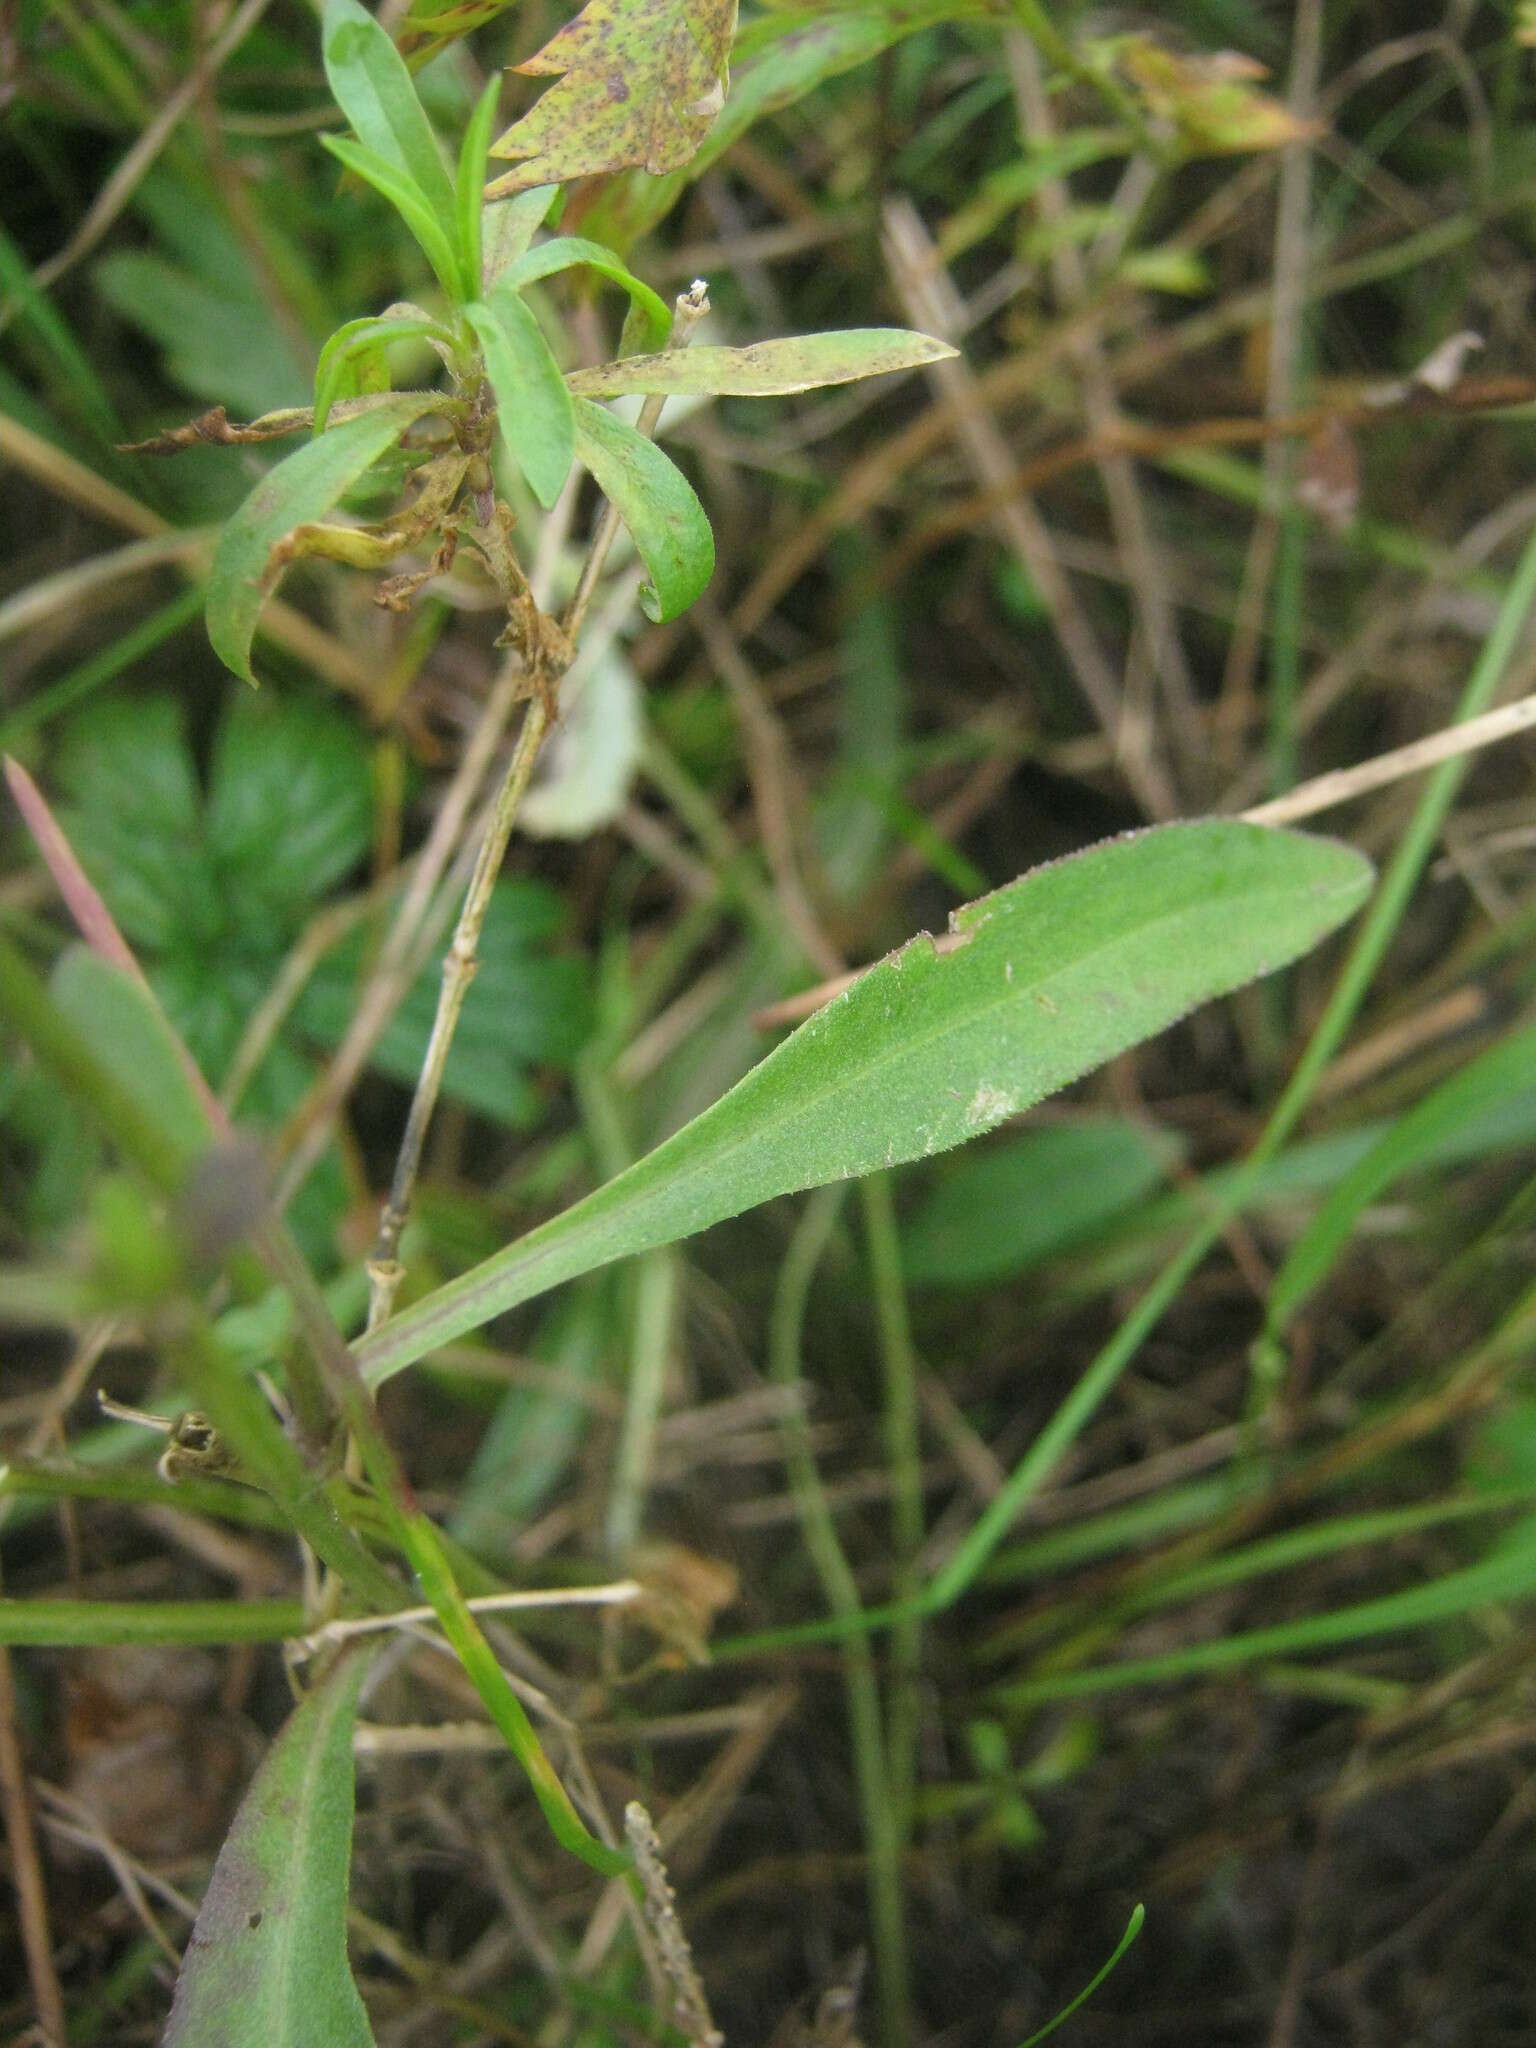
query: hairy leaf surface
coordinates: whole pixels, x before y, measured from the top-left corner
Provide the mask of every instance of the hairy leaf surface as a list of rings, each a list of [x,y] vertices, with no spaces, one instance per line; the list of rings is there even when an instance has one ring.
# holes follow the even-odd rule
[[[215,1865],[185,1956],[166,2033],[166,2048],[373,2048],[373,2035],[346,1958],[346,1918],[354,1797],[352,1736],[358,1696],[370,1657],[353,1654],[314,1689],[291,1717],[252,1782]]]
[[[921,935],[877,965],[802,1026],[711,1108],[593,1195],[407,1311],[359,1347],[366,1375],[375,1382],[514,1305],[605,1262],[684,1237],[775,1196],[924,1157],[972,1139],[1180,1018],[1196,1005],[1295,959],[1359,907],[1370,885],[1370,864],[1342,844],[1220,820],[1136,833],[1040,869],[953,914],[947,940]]]

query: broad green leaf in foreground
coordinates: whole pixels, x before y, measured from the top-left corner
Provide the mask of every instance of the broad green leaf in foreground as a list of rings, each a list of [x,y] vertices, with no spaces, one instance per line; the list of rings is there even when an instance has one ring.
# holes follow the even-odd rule
[[[360,1688],[370,1657],[353,1654],[314,1689],[290,1719],[252,1782],[215,1865],[183,1962],[164,2042],[166,2048],[366,2048],[374,2038],[346,1959],[346,1915],[354,1799],[353,1726]]]
[[[920,367],[956,356],[957,351],[947,343],[904,329],[854,329],[772,340],[740,347],[706,345],[627,359],[569,373],[565,382],[574,394],[603,399],[628,393],[705,394],[728,396],[780,396]]]
[[[415,421],[445,403],[440,393],[408,392],[385,398],[287,456],[254,488],[226,526],[215,550],[208,581],[207,622],[212,648],[235,674],[254,683],[249,653],[260,608],[270,588],[269,561],[274,547],[297,526],[322,518]]]
[[[714,571],[714,543],[708,521],[692,487],[664,453],[624,421],[588,400],[579,398],[574,403],[575,448],[578,455],[626,525],[651,579],[638,595],[645,614],[659,624],[680,615],[703,593]]]
[[[515,1305],[606,1262],[679,1239],[773,1197],[937,1153],[981,1134],[1211,999],[1296,958],[1354,912],[1370,888],[1370,864],[1342,844],[1230,822],[1211,821],[1162,827],[1116,840],[1038,870],[955,913],[946,940],[921,935],[881,962],[801,1027],[719,1101],[642,1160],[568,1211],[428,1297],[358,1347],[366,1378],[375,1383]]]

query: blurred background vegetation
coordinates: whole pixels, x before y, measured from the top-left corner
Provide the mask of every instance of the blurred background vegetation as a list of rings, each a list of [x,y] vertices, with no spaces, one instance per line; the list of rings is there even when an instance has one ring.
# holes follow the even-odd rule
[[[1147,2044],[1528,2044],[1536,1685],[1525,1630],[1535,1584],[1536,1114],[1533,756],[1519,740],[1469,771],[1349,1043],[1314,1090],[1305,1122],[1051,1473],[977,1588],[920,1630],[796,1646],[772,1633],[918,1585],[941,1566],[1253,1142],[1326,999],[1345,944],[1179,1028],[978,1147],[812,1207],[782,1203],[525,1311],[389,1386],[384,1415],[429,1506],[494,1575],[533,1585],[639,1562],[659,1590],[646,1624],[554,1619],[500,1645],[570,1727],[556,1753],[615,1812],[637,1792],[657,1813],[697,1957],[728,2039],[1013,2047],[1088,1978],[1143,1898],[1147,1931],[1066,2040]],[[491,914],[407,1240],[408,1299],[584,1192],[714,1098],[775,1040],[759,1013],[1041,861],[1144,822],[1242,807],[1449,721],[1535,519],[1536,92],[1525,9],[1460,0],[1178,0],[1152,11],[841,0],[806,12],[745,6],[726,118],[689,172],[578,187],[565,224],[611,244],[666,297],[708,278],[715,340],[903,323],[954,339],[961,363],[768,407],[676,405],[663,429],[712,516],[720,568],[695,615],[647,628],[621,558]],[[0,745],[34,774],[206,1074],[279,1158],[292,1157],[397,895],[498,674],[488,593],[461,574],[397,617],[348,569],[295,572],[259,646],[259,695],[223,674],[200,623],[209,539],[271,458],[215,446],[165,462],[118,450],[219,404],[234,418],[307,401],[318,347],[338,322],[435,289],[395,217],[315,145],[335,117],[301,0],[3,0],[0,22]],[[406,1645],[367,1710],[354,1867],[354,1956],[380,2044],[662,2039],[629,1938],[548,1838],[453,1665]],[[150,1348],[51,1307],[50,1279],[78,1258],[105,1157],[72,1101],[10,1047],[0,1067],[0,1551],[7,1593],[161,1600],[299,1589],[293,1546],[157,1479],[145,1434],[99,1416],[95,1388],[151,1407],[174,1393]],[[149,2041],[231,1800],[289,1697],[275,1653],[18,1652],[14,1717],[34,1774],[70,2041]],[[434,999],[430,967],[377,1046],[289,1214],[348,1328]],[[571,9],[487,0],[418,84],[454,139],[489,74],[537,49]],[[42,967],[69,943],[53,887],[11,808],[0,815],[0,919]],[[564,276],[538,306],[565,363],[611,354],[616,310]],[[1421,790],[1400,782],[1328,822],[1384,863]],[[32,2000],[15,1931],[0,1921],[0,2033],[22,2037]],[[590,517],[519,532],[557,590]],[[224,1334],[259,1361],[275,1333],[237,1310]],[[1273,1279],[1310,1225],[1311,1266],[1278,1304]],[[1522,637],[1504,691],[1530,688]]]

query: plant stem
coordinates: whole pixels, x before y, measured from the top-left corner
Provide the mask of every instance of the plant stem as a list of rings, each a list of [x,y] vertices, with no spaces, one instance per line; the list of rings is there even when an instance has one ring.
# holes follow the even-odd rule
[[[518,809],[548,724],[542,698],[532,696],[480,850],[443,968],[437,1011],[399,1150],[390,1192],[368,1267],[371,1293],[367,1327],[370,1333],[388,1319],[403,1272],[397,1252],[408,1217],[427,1130],[438,1099],[442,1078],[467,991],[476,971],[479,938]]]
[[[343,1371],[328,1338],[320,1333],[335,1376],[332,1383],[358,1451],[393,1523],[394,1534],[453,1649],[527,1776],[548,1824],[560,1844],[606,1876],[630,1873],[629,1859],[589,1834],[457,1584],[439,1532],[418,1506],[349,1351],[337,1336],[347,1369]],[[530,699],[516,745],[479,849],[444,968],[438,1006],[368,1274],[370,1283],[369,1333],[388,1321],[402,1274],[397,1251],[409,1214],[422,1151],[465,995],[475,972],[480,933],[516,816],[550,718],[544,696],[538,690]],[[618,522],[609,505],[598,523],[575,598],[563,621],[568,643],[573,646]],[[708,306],[703,286],[679,299],[671,346],[682,346]],[[641,432],[653,432],[664,401],[656,400],[641,414]]]
[[[529,705],[468,886],[454,936],[444,961],[437,1010],[398,1155],[390,1192],[368,1267],[371,1292],[367,1328],[370,1335],[389,1318],[403,1273],[397,1252],[409,1215],[423,1148],[468,987],[476,971],[479,936],[516,817],[550,719],[542,693],[535,693]],[[574,648],[620,520],[612,504],[604,504],[575,593],[561,622],[569,647]],[[706,287],[698,281],[678,299],[669,348],[683,347],[709,308]],[[659,421],[666,398],[657,394],[647,399],[637,422],[639,432],[649,438]]]

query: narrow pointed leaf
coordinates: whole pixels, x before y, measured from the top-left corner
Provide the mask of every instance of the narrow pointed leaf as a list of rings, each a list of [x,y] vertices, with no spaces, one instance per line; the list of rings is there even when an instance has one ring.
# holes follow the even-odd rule
[[[500,88],[499,74],[493,74],[476,106],[463,138],[456,185],[459,251],[465,290],[475,297],[483,291],[482,233],[485,206],[484,191],[491,129],[494,124]]]
[[[946,942],[921,935],[880,963],[808,1021],[711,1108],[593,1195],[410,1309],[358,1347],[365,1374],[374,1383],[511,1307],[604,1262],[680,1239],[772,1197],[927,1156],[968,1141],[1177,1020],[1197,1005],[1294,959],[1352,914],[1367,894],[1372,869],[1360,855],[1334,842],[1209,820],[1135,833],[1038,870],[955,913]]]
[[[419,193],[451,243],[456,233],[456,198],[437,143],[406,66],[386,32],[356,0],[327,0],[323,20],[323,57],[331,91],[364,148],[391,164]]]
[[[706,589],[714,569],[714,540],[701,504],[680,471],[656,446],[623,421],[584,398],[575,402],[575,450],[627,526],[651,579],[639,592],[642,609],[655,622],[665,622],[685,611]]]
[[[521,292],[527,284],[578,265],[589,267],[622,288],[630,298],[641,350],[661,350],[671,329],[672,313],[659,295],[630,272],[619,258],[601,244],[582,237],[555,237],[519,257],[504,273],[505,282]]]
[[[349,170],[374,188],[396,208],[425,254],[445,293],[454,301],[465,297],[456,243],[456,223],[450,219],[447,226],[408,175],[386,157],[345,137],[326,135],[320,138],[324,148]]]
[[[632,393],[780,396],[921,367],[956,356],[955,348],[931,337],[901,329],[854,329],[767,341],[739,348],[705,345],[626,359],[571,372],[566,381],[571,392],[596,399]]]
[[[291,1717],[253,1780],[218,1858],[186,1951],[163,2048],[374,2048],[371,2029],[346,1958],[346,1915],[354,1803],[353,1728],[360,1686],[371,1658],[366,1654],[349,1656],[305,1700]]]
[[[488,205],[482,219],[484,289],[503,280],[510,266],[526,253],[550,209],[559,188],[546,186],[530,189]]]
[[[569,473],[574,455],[573,407],[560,372],[537,321],[509,286],[498,286],[483,303],[471,303],[463,310],[482,346],[486,373],[496,399],[499,427],[509,449],[541,506],[552,507]]]
[[[322,518],[415,421],[445,402],[437,393],[408,392],[381,399],[377,405],[342,422],[284,459],[256,486],[227,524],[216,548],[208,579],[207,622],[212,648],[235,674],[253,683],[250,650],[259,611],[269,589],[268,560],[275,545],[297,526]]]
[[[449,347],[453,341],[447,329],[426,315],[385,315],[346,322],[327,339],[317,363],[315,382],[314,434],[323,432],[336,400],[356,395],[361,388],[356,366],[359,358],[367,358],[388,343],[408,339],[431,339]]]

